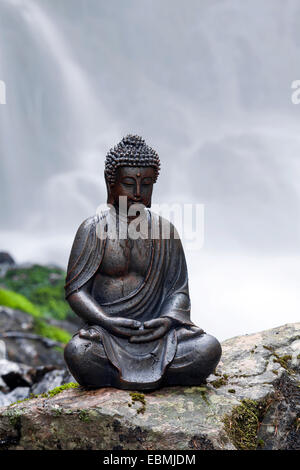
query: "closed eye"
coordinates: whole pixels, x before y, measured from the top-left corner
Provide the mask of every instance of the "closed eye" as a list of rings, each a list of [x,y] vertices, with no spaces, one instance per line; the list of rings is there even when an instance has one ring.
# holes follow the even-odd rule
[[[148,185],[152,184],[152,178],[148,177],[146,178],[144,178],[142,182],[143,185]]]
[[[123,179],[122,182],[124,184],[128,186],[131,186],[135,184],[135,180],[132,178],[127,177]]]

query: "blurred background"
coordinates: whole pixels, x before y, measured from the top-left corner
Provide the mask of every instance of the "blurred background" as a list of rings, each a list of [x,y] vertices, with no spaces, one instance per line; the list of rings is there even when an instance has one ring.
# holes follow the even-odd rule
[[[153,203],[204,203],[204,245],[196,251],[186,249],[192,306],[192,320],[221,340],[299,320],[300,288],[300,218],[300,136],[299,132],[300,106],[292,103],[292,82],[300,78],[300,3],[296,0],[246,0],[126,0],[0,0],[0,79],[6,82],[6,105],[0,105],[0,191],[1,198],[0,250],[9,252],[17,263],[53,264],[65,270],[74,235],[80,223],[95,212],[98,205],[107,201],[103,174],[105,154],[127,133],[139,134],[159,153],[162,164],[161,174],[154,190]],[[14,287],[6,282],[3,287]]]

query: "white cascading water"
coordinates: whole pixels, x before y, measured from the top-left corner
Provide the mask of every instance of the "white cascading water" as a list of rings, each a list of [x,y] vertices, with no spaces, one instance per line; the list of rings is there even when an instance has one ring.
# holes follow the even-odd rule
[[[62,213],[61,208],[64,200],[66,210],[72,210],[75,204],[87,212],[95,209],[81,189],[79,185],[93,186],[99,190],[99,179],[93,171],[95,161],[117,135],[112,124],[108,127],[109,120],[99,98],[95,96],[86,74],[74,60],[71,52],[52,22],[37,4],[29,0],[7,0],[7,4],[11,7],[11,16],[20,16],[26,28],[25,42],[29,35],[34,45],[41,49],[45,64],[37,64],[37,67],[53,68],[59,76],[58,85],[63,91],[61,107],[65,107],[67,120],[62,127],[62,133],[70,134],[63,137],[67,142],[61,141],[62,149],[57,148],[58,155],[48,154],[48,158],[59,164],[57,170],[54,164],[50,175],[46,174],[46,180],[39,181],[39,175],[36,169],[45,158],[43,145],[40,155],[31,154],[30,167],[26,169],[26,175],[18,169],[23,157],[18,145],[19,136],[11,137],[17,126],[25,133],[31,130],[26,128],[26,123],[30,128],[30,122],[20,122],[25,113],[32,113],[26,120],[33,119],[35,125],[38,118],[45,119],[38,126],[43,134],[47,134],[48,139],[57,139],[49,130],[41,127],[47,125],[47,116],[43,116],[42,104],[37,103],[37,92],[34,88],[35,84],[28,80],[19,97],[20,101],[29,101],[33,98],[33,103],[19,116],[10,116],[10,105],[3,109],[3,125],[2,130],[3,156],[7,164],[3,176],[16,193],[20,192],[15,199],[11,194],[12,209],[11,216],[15,225],[19,223],[15,210],[22,220],[23,212],[18,210],[18,200],[23,187],[22,180],[24,176],[29,177],[28,192],[24,206],[24,228],[29,230],[42,228],[49,230],[58,224],[58,216]],[[25,136],[27,148],[23,149],[24,154],[31,151],[36,135]],[[17,56],[11,54],[7,62],[13,62],[12,67],[14,68]],[[48,93],[47,83],[38,83],[43,89],[41,93]],[[72,149],[71,155],[65,153],[64,145]],[[59,221],[63,225],[67,218],[64,213]],[[38,198],[37,210],[33,214],[32,209]],[[11,82],[8,78],[8,85],[11,91],[17,88],[9,86]],[[11,78],[15,81],[20,81],[20,76]],[[15,49],[19,57],[22,57],[22,52]],[[13,145],[14,141],[17,145],[17,152]],[[72,166],[64,164],[71,161]],[[21,105],[19,101],[15,110]],[[52,112],[60,111],[52,108]],[[63,167],[66,171],[58,171]],[[57,99],[61,99],[58,94]]]
[[[154,202],[205,203],[205,245],[197,253],[186,250],[189,272],[193,318],[203,328],[221,338],[251,332],[297,320],[300,302],[299,286],[300,266],[299,246],[300,230],[300,166],[299,107],[291,103],[291,82],[300,78],[299,2],[274,0],[241,2],[235,0],[207,1],[189,0],[188,6],[183,6],[182,0],[113,2],[73,0],[59,2],[28,0],[0,0],[0,79],[5,81],[7,89],[7,105],[0,105],[0,185],[1,199],[0,250],[7,250],[19,261],[52,262],[65,266],[74,234],[79,223],[105,201],[105,187],[102,173],[105,154],[125,133],[140,133],[162,156],[162,173],[154,193]]]

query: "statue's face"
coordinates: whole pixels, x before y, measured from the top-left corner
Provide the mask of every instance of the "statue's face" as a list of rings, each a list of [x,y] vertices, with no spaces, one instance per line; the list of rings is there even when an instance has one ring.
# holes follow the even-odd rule
[[[121,196],[127,196],[127,207],[129,207],[133,204],[142,204],[146,207],[151,207],[151,201],[153,186],[155,179],[155,171],[153,167],[128,167],[125,166],[117,168],[116,181],[113,185],[110,185],[110,190],[114,205],[118,204],[119,198]]]

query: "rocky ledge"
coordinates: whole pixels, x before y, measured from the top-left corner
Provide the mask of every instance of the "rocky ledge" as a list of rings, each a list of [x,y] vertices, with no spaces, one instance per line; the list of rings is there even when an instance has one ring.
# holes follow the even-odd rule
[[[165,388],[155,392],[142,394],[107,388],[87,391],[74,384],[58,388],[51,392],[0,409],[0,448],[5,449],[147,449],[151,450],[164,449],[300,449],[300,395],[299,390],[300,348],[300,323],[291,324],[254,334],[232,338],[222,343],[223,353],[222,359],[214,375],[209,377],[206,384],[195,387],[181,387]]]

